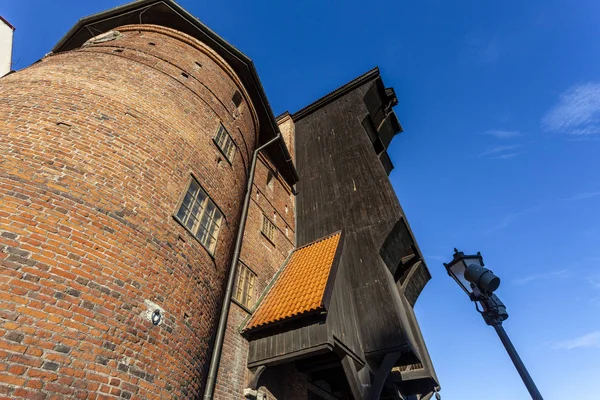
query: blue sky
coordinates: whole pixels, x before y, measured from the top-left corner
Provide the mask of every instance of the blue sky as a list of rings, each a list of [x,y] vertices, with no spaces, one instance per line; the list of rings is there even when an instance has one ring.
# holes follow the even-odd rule
[[[434,277],[417,303],[416,310],[442,385],[444,400],[497,399],[528,399],[527,393],[492,328],[486,326],[469,301],[445,273],[441,263],[451,260],[453,246],[468,253],[481,251],[487,266],[503,279],[498,294],[507,305],[510,316],[504,325],[546,400],[600,398],[595,384],[600,375],[600,180],[600,23],[600,2],[583,0],[479,1],[307,1],[303,2],[229,1],[216,2],[183,0],[179,3],[254,60],[275,113],[295,111],[378,64],[386,85],[394,87],[401,103],[395,108],[405,131],[393,143],[389,153],[396,168],[390,176]],[[80,1],[0,0],[0,13],[17,27],[14,52],[15,68],[22,68],[42,57],[79,18],[126,2],[113,0]]]

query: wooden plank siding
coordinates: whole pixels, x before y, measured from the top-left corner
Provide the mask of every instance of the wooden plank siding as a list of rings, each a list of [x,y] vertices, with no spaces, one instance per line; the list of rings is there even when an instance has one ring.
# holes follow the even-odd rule
[[[249,367],[260,365],[269,365],[298,359],[316,353],[320,353],[327,348],[329,352],[333,347],[333,343],[328,340],[327,329],[325,324],[321,322],[297,327],[280,332],[270,334],[257,338],[251,338],[250,343],[248,362]]]
[[[300,247],[338,231],[344,231],[343,247],[335,276],[329,306],[319,315],[305,316],[254,332],[247,333],[250,344],[248,366],[273,365],[304,359],[303,364],[328,365],[333,355],[342,359],[349,355],[360,368],[371,368],[386,359],[396,365],[423,364],[425,369],[409,377],[424,395],[430,393],[438,383],[412,308],[430,276],[407,220],[388,177],[392,167],[386,152],[387,146],[401,127],[391,109],[396,101],[392,90],[384,88],[379,73],[372,71],[352,82],[352,87],[343,87],[292,116],[295,126],[295,157],[299,180],[296,186],[296,246]],[[369,373],[386,378],[390,368],[383,375],[376,369],[359,375],[368,380]]]
[[[296,121],[296,146],[297,168],[300,178],[297,188],[297,236],[298,246],[307,243],[336,230],[345,229],[346,237],[344,261],[340,267],[348,279],[340,281],[339,295],[336,303],[341,309],[341,304],[348,304],[355,312],[331,321],[331,332],[348,332],[357,326],[364,353],[374,353],[396,349],[411,352],[410,333],[401,321],[402,307],[396,287],[389,271],[379,256],[380,249],[389,232],[404,215],[384,168],[379,159],[363,126],[363,120],[368,115],[382,109],[385,99],[379,99],[379,106],[374,98],[377,82],[373,80],[364,84],[335,101]],[[411,237],[397,241],[408,246],[413,243]],[[367,107],[364,96],[367,95],[371,111]],[[347,346],[356,349],[356,343]],[[352,341],[352,335],[345,335]]]

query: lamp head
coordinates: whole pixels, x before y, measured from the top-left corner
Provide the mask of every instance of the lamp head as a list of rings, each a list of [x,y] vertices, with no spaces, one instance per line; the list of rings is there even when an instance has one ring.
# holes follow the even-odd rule
[[[477,295],[474,293],[473,286],[480,290],[479,291],[491,293],[499,287],[500,279],[494,275],[491,271],[484,267],[483,258],[479,252],[475,255],[466,255],[455,248],[453,258],[451,262],[444,265],[448,273],[466,293],[471,298]]]
[[[464,276],[466,280],[477,286],[477,288],[483,292],[493,293],[499,287],[500,283],[500,279],[496,276],[488,269],[482,266],[475,264],[469,264],[464,272]]]

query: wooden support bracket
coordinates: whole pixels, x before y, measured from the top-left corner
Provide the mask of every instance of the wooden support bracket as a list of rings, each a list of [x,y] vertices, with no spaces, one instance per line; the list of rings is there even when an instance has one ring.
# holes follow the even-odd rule
[[[385,356],[379,367],[378,371],[376,373],[369,391],[368,396],[366,396],[366,399],[371,400],[379,400],[385,383],[389,374],[396,363],[400,357],[402,353],[400,352],[393,352],[385,355]]]
[[[364,391],[357,371],[356,366],[353,360],[349,355],[345,355],[341,361],[344,372],[351,390],[352,395],[355,400],[362,400]]]
[[[253,390],[257,390],[258,386],[258,382],[260,378],[260,377],[266,368],[266,366],[262,365],[251,369],[252,376],[247,387]]]

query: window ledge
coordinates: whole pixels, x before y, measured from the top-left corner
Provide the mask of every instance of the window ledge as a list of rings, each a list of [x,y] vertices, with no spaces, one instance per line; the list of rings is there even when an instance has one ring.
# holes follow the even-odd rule
[[[229,159],[224,152],[220,147],[214,137],[212,140],[212,141],[217,149],[221,154],[229,165],[232,167],[233,165],[231,160],[229,160]]]
[[[261,229],[261,234],[269,243],[275,247],[276,247],[276,246],[273,240],[271,240]]]
[[[231,301],[237,305],[241,308],[246,312],[249,314],[252,314],[252,312],[249,308],[245,306],[240,302],[233,297],[231,297]]]

